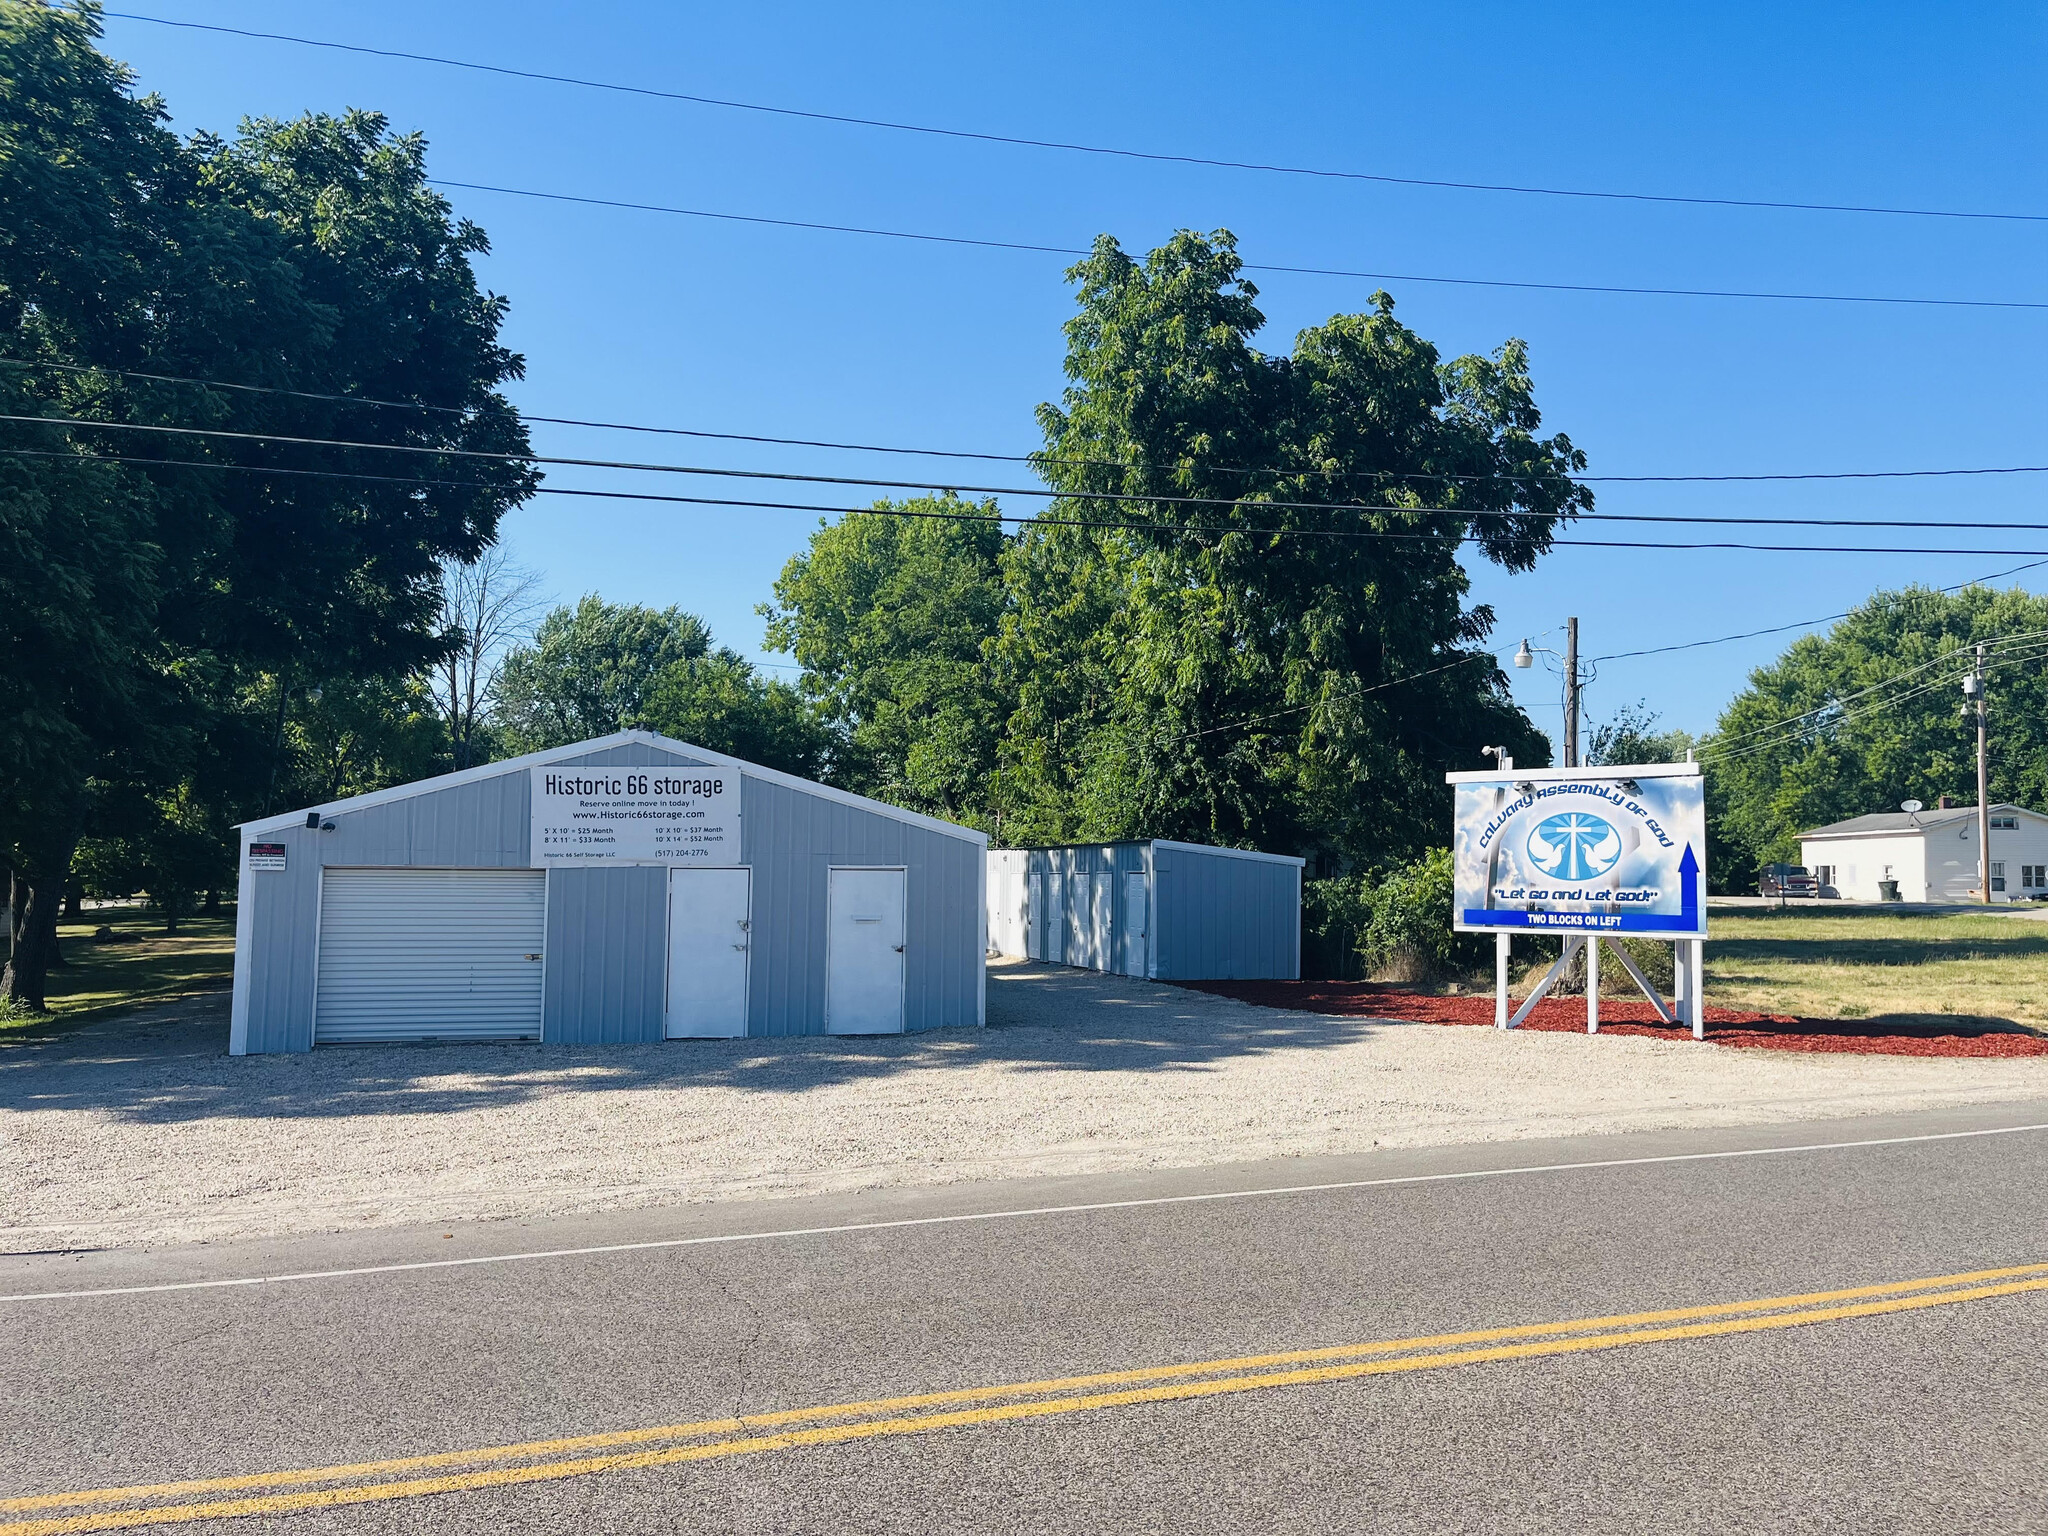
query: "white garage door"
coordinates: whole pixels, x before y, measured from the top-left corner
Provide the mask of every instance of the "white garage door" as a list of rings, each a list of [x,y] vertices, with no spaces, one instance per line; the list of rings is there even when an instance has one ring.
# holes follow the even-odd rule
[[[315,1044],[405,1040],[538,1039],[541,1032],[545,870],[358,869],[323,870],[315,1020]]]

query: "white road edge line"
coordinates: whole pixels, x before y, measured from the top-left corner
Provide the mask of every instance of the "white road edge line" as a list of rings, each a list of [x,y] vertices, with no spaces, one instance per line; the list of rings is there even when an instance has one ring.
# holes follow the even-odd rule
[[[267,1275],[35,1293],[0,1294],[1,1304],[256,1286],[577,1257],[967,1223],[1490,1178],[1858,1149],[2048,1131],[2048,1122],[2015,1126],[1871,1139],[1539,1165],[1522,1165],[1444,1173],[1201,1193],[765,1231],[669,1239]]]

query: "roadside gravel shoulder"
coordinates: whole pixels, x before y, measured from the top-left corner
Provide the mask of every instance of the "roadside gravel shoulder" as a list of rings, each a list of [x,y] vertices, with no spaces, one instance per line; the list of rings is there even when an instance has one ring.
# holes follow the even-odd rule
[[[987,1027],[897,1037],[711,1041],[596,1047],[509,1046],[381,1047],[238,1059],[224,1055],[225,1007],[213,998],[95,1025],[53,1039],[0,1044],[0,1251],[144,1245],[1134,1168],[1188,1167],[1258,1158],[1589,1133],[1792,1121],[2048,1097],[2048,1061],[1947,1061],[1721,1050],[1655,1040],[1502,1033],[1280,1011],[1146,982],[1018,962],[991,968]]]

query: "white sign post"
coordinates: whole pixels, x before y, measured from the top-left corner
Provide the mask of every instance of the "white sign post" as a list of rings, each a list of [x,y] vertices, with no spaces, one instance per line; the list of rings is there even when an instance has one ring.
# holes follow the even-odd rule
[[[1454,928],[1496,934],[1496,1026],[1517,1026],[1556,984],[1582,947],[1588,955],[1587,1031],[1599,1030],[1599,938],[1634,934],[1668,940],[1674,944],[1674,998],[1670,1007],[1620,944],[1608,948],[1668,1023],[1688,1022],[1696,1039],[1704,1036],[1702,945],[1706,936],[1703,779],[1696,763],[1504,771],[1448,774],[1456,800]],[[1509,1012],[1509,966],[1515,932],[1558,933],[1564,940],[1560,957],[1519,1009]]]
[[[531,770],[531,867],[627,864],[733,866],[740,862],[740,774],[732,768],[636,767],[536,767]]]

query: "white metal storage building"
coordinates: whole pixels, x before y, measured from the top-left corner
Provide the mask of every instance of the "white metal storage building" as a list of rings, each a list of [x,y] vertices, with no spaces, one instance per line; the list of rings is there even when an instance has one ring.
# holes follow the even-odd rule
[[[891,1032],[984,1022],[984,834],[645,732],[630,731],[258,821],[243,826],[230,1049],[234,1054],[303,1051],[318,1045],[377,1041],[510,1039],[602,1044],[678,1037]]]
[[[1300,977],[1301,887],[1304,859],[1159,839],[988,852],[989,952],[1163,980],[1294,979]]]
[[[1800,833],[1802,865],[1817,872],[1822,893],[1860,902],[1880,900],[1879,881],[1897,880],[1901,901],[1937,903],[1980,900],[1977,808],[1973,805],[1870,814]],[[2007,902],[2048,895],[2048,816],[2008,803],[1988,806],[1991,901]]]

